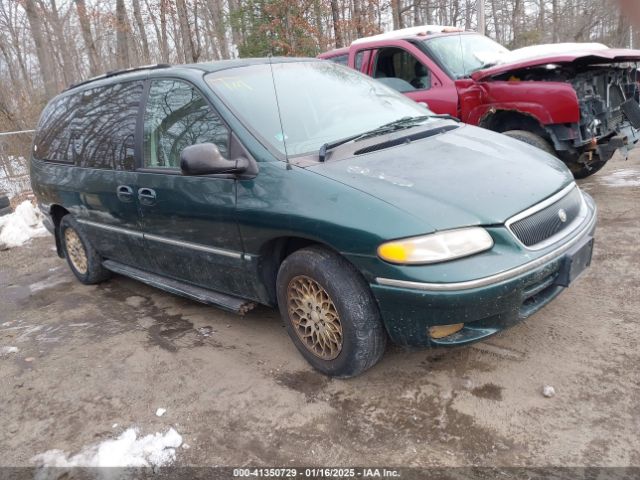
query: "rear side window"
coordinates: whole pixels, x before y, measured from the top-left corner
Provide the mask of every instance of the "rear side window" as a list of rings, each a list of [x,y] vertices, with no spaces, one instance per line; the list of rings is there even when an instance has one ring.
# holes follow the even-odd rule
[[[335,63],[346,66],[348,65],[348,55],[337,55],[339,56],[330,57],[326,59],[328,60]]]
[[[71,124],[71,136],[74,146],[77,164],[83,167],[124,170],[131,170],[135,168],[135,135],[138,111],[143,89],[143,82],[126,82],[89,90],[81,93],[84,106],[81,116],[74,118]]]
[[[41,160],[46,160],[54,162],[74,163],[74,158],[73,153],[69,151],[71,146],[71,138],[70,125],[72,120],[78,115],[81,106],[80,97],[77,95],[72,95],[53,100],[45,109],[41,117],[38,127],[34,143],[34,158]]]
[[[42,116],[36,137],[34,157],[43,160],[75,164],[82,167],[108,169],[131,170],[135,168],[135,134],[138,111],[143,89],[142,81],[115,84],[86,90],[54,100],[45,110]]]
[[[166,79],[153,81],[149,92],[144,119],[144,166],[152,168],[180,168],[180,152],[187,146],[203,143],[215,143],[224,157],[228,155],[229,132],[220,118],[211,108],[200,92],[193,86],[183,81]]]

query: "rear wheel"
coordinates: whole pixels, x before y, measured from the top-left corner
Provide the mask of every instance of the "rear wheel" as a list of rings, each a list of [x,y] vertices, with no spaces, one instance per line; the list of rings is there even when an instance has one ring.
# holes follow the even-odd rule
[[[82,283],[87,285],[100,283],[106,280],[110,277],[110,272],[102,266],[102,259],[79,228],[77,223],[70,215],[66,215],[61,219],[59,234],[63,251],[70,268],[78,280]]]
[[[277,279],[277,293],[280,312],[292,340],[305,359],[316,369],[328,375],[345,378],[358,375],[377,363],[384,353],[386,345],[386,335],[375,300],[368,286],[357,270],[342,257],[324,248],[311,247],[297,251],[285,259],[280,268]]]

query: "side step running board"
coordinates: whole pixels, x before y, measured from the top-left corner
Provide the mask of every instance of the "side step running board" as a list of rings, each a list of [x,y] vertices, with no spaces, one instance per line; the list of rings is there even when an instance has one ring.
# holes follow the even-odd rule
[[[206,304],[216,306],[228,311],[242,315],[254,308],[256,304],[253,302],[214,291],[201,288],[182,282],[151,273],[110,260],[105,260],[102,266],[111,271],[129,277],[144,283],[171,293],[178,295]]]

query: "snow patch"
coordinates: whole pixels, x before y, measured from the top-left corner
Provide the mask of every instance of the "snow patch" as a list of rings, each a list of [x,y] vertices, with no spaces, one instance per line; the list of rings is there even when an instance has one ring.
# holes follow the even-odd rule
[[[29,285],[30,292],[33,293],[60,285],[69,281],[67,278],[47,278],[47,279],[37,282],[33,284]]]
[[[506,63],[532,59],[540,57],[568,54],[578,54],[602,51],[610,49],[606,45],[599,43],[557,43],[555,44],[542,44],[525,47],[511,51],[502,58],[503,62]]]
[[[167,410],[164,408],[158,408],[155,413],[156,416],[161,417],[165,414]]]
[[[1,348],[0,349],[0,356],[9,355],[9,354],[18,353],[18,348],[14,346],[5,346]]]
[[[602,182],[608,186],[615,187],[640,187],[640,173],[633,170],[619,170],[603,176],[599,177]]]
[[[23,201],[16,209],[14,213],[0,217],[0,250],[4,250],[20,246],[34,238],[48,235],[48,232],[42,223],[42,215],[33,205],[30,201]]]
[[[82,467],[158,467],[172,464],[176,458],[176,449],[182,445],[182,436],[172,427],[165,434],[157,433],[138,438],[138,428],[132,427],[123,432],[118,438],[106,440],[101,443],[83,448],[80,452],[74,455],[68,454],[61,450],[54,449],[35,456],[31,460],[39,467],[59,467],[63,468]]]

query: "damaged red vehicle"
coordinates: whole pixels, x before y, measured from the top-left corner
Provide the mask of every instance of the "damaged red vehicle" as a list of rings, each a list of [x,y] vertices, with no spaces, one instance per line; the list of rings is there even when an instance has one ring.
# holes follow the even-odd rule
[[[511,51],[483,35],[450,27],[424,26],[408,28],[357,40],[349,47],[324,53],[319,57],[349,66],[377,79],[438,113],[455,116],[465,122],[509,135],[554,154],[565,162],[576,178],[584,178],[600,170],[618,149],[624,156],[640,140],[640,114],[637,64],[640,60],[640,51],[608,48],[600,44],[565,44],[543,45]]]

